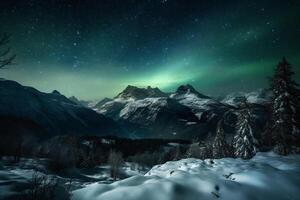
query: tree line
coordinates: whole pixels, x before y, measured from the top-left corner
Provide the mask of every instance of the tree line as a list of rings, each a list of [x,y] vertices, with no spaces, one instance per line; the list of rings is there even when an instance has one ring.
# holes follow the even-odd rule
[[[300,91],[298,88],[299,85],[294,81],[292,76],[295,74],[286,58],[283,58],[278,64],[276,68],[270,84],[273,95],[269,110],[269,118],[266,124],[265,129],[261,136],[260,140],[258,140],[254,137],[253,130],[253,121],[250,110],[249,104],[245,97],[241,102],[238,108],[237,113],[236,133],[231,144],[228,144],[222,126],[223,120],[219,121],[216,131],[216,135],[212,145],[212,158],[235,157],[246,159],[252,158],[256,153],[258,151],[262,149],[271,150],[281,155],[286,155],[290,153],[299,151],[300,143],[300,132],[299,128],[300,122],[299,123],[300,105],[299,98]]]

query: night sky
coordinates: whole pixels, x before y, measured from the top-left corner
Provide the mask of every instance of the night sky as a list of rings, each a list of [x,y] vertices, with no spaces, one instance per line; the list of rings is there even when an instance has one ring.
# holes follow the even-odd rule
[[[155,86],[167,92],[175,89],[181,84],[191,84],[199,91],[209,95],[217,96],[236,91],[249,91],[268,86],[268,77],[272,75],[273,69],[282,57],[286,56],[298,74],[295,78],[299,83],[300,77],[300,0],[251,0],[247,1],[239,0],[234,1],[200,0],[75,0],[0,0],[0,32],[6,32],[12,35],[11,47],[17,55],[16,64],[6,69],[0,71],[0,77],[15,80],[23,84],[32,86],[42,91],[49,92],[55,89],[68,96],[73,95],[86,100],[91,100],[114,96],[128,85],[145,86]]]

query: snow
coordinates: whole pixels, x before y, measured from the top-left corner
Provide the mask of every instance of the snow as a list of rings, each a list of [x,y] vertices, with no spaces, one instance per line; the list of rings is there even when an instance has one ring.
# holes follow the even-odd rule
[[[270,91],[264,89],[261,89],[247,93],[245,92],[239,92],[230,94],[225,97],[222,101],[222,103],[225,103],[234,106],[235,106],[240,102],[236,102],[237,98],[240,97],[246,97],[247,101],[250,103],[264,104],[268,103],[271,98],[272,95]]]
[[[94,108],[95,111],[100,113],[103,114],[104,114],[114,107],[114,106],[119,105],[122,107],[127,103],[133,101],[133,99],[127,99],[117,98],[111,101],[107,102],[104,104],[99,108]]]
[[[294,199],[298,199],[300,192],[300,155],[292,155],[283,157],[270,152],[268,153],[259,153],[250,160],[235,159],[231,158],[201,160],[192,158],[168,162],[162,165],[154,166],[147,174],[134,176],[111,184],[103,184],[95,183],[88,185],[84,188],[73,191],[72,199],[77,200],[137,200],[158,200],[156,199],[165,200],[186,200],[213,199],[244,200],[263,200],[270,199],[275,200]]]
[[[216,111],[219,109],[221,110],[226,109],[226,105],[224,105],[221,103],[213,99],[209,98],[203,98],[194,93],[186,92],[188,93],[182,94],[172,94],[171,93],[170,98],[175,99],[181,104],[190,108],[193,112],[198,118],[199,119],[201,119],[203,113],[207,111]],[[190,123],[186,125],[192,125]],[[210,117],[213,117],[213,113],[212,116]]]
[[[5,199],[19,194],[19,191],[24,189],[25,187],[26,189],[26,184],[28,184],[28,180],[30,180],[34,171],[35,170],[23,169],[14,169],[10,170],[0,170],[0,199]],[[18,190],[15,189],[18,188]],[[41,174],[43,173],[38,173]]]
[[[93,179],[99,179],[94,181],[96,181],[101,182],[99,181],[100,179],[102,183],[108,183],[113,182],[113,178],[111,178],[110,173],[110,166],[108,165],[103,165],[95,167],[94,173],[88,172],[90,173],[82,173],[80,174],[84,176]],[[123,176],[128,177],[138,175],[142,175],[146,173],[146,171],[142,170],[138,170],[139,167],[139,169],[141,168],[137,163],[125,162],[120,169],[120,173],[121,172]]]
[[[200,98],[195,94],[191,93],[187,93],[187,94],[176,96],[176,97],[173,95],[169,96],[172,98],[176,98],[182,104],[188,106],[192,108],[203,109],[203,110],[207,110],[211,109],[211,105],[218,104],[219,104],[218,102],[212,99],[208,98]]]
[[[22,158],[19,163],[11,163],[7,158],[3,157],[0,161],[0,199],[24,199],[20,197],[25,194],[27,190],[31,187],[30,181],[32,181],[33,174],[50,177],[57,178],[61,186],[65,186],[71,184],[71,188],[74,189],[82,188],[95,182],[102,183],[111,183],[114,181],[110,176],[110,166],[106,165],[97,166],[97,167],[89,169],[72,169],[64,171],[64,173],[56,174],[48,169],[47,168],[48,159],[41,159],[37,160],[33,159]],[[143,167],[136,163],[129,162],[125,162],[122,166],[120,170],[121,174],[121,178],[126,178],[131,176],[142,175],[149,171],[149,167]],[[70,183],[70,177],[73,181]]]
[[[164,106],[167,104],[167,98],[145,98],[145,99],[133,101],[128,102],[124,108],[120,111],[120,117],[126,119],[133,113],[138,109],[141,108],[148,107],[150,112],[149,115],[150,116],[149,120],[154,120],[156,116],[158,110],[159,110]]]
[[[108,116],[112,114],[113,118],[118,120],[119,119],[127,119],[131,117],[133,113],[140,109],[147,108],[149,111],[148,116],[148,120],[155,120],[157,112],[163,107],[168,104],[168,99],[165,95],[158,97],[152,97],[138,98],[130,97],[119,95],[119,96],[110,101],[107,102],[100,107],[93,109],[97,112]],[[182,94],[174,93],[169,95],[169,98],[175,100],[180,104],[185,106],[191,108],[192,112],[200,119],[203,113],[204,112],[214,110],[222,110],[227,108],[227,106],[215,100],[208,97],[203,97],[198,94],[188,90],[187,92]],[[192,125],[195,123],[189,123],[186,125]]]
[[[186,125],[193,125],[197,124],[197,122],[187,122]]]

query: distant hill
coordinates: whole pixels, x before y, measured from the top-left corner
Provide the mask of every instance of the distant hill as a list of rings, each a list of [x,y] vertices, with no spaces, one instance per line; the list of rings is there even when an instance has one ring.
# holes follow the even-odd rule
[[[1,135],[13,133],[29,133],[41,137],[47,137],[64,134],[79,135],[115,135],[120,132],[119,126],[113,120],[68,99],[57,91],[53,91],[52,93],[43,93],[31,87],[22,86],[22,85],[16,82],[7,80],[0,80],[0,115]]]

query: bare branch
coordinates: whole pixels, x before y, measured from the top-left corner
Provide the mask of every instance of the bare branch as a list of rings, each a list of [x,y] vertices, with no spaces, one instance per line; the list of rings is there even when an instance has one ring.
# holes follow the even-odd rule
[[[4,48],[6,49],[2,51],[0,51],[0,69],[3,69],[5,66],[10,65],[11,65],[13,61],[16,57],[15,53],[10,55],[10,48],[8,47],[5,48],[6,45],[10,42],[10,35],[9,35],[5,33],[1,36],[0,37],[0,48]]]
[[[10,41],[10,35],[9,35],[5,33],[0,37],[0,46],[8,44]]]
[[[14,63],[11,62],[16,58],[16,55],[15,54],[3,60],[0,60],[0,69],[6,66],[6,65],[10,65]]]
[[[5,56],[9,54],[10,50],[10,48],[5,49],[4,51],[0,52],[0,58]]]

